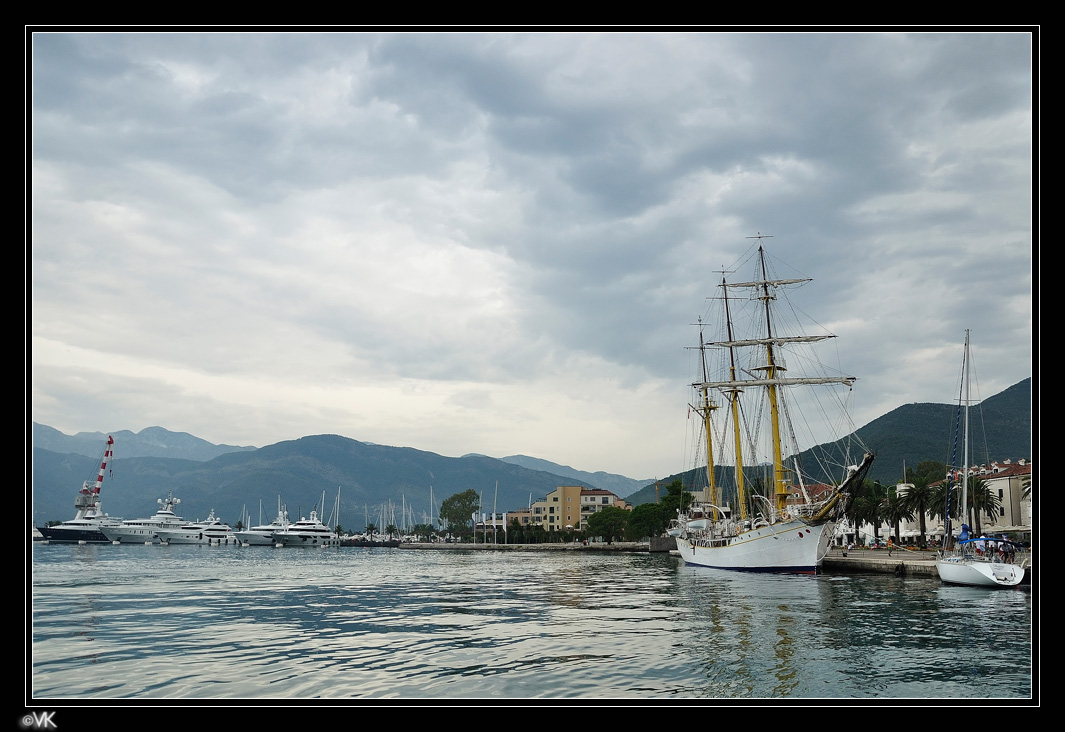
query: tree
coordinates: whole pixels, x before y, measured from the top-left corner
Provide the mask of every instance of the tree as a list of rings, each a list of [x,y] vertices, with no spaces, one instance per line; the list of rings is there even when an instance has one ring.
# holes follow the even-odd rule
[[[645,503],[634,507],[629,516],[626,534],[631,537],[650,537],[662,535],[668,523],[667,515],[662,505],[651,503]]]
[[[664,515],[671,519],[676,516],[678,511],[686,511],[692,500],[692,495],[684,489],[680,478],[674,480],[666,487],[667,495],[663,497],[660,504],[662,508]]]
[[[364,532],[372,541],[374,533],[376,533],[378,529],[374,523],[369,523],[364,527]]]
[[[926,545],[926,516],[936,504],[936,492],[932,487],[927,475],[914,475],[910,483],[911,486],[903,499],[906,509],[919,518],[920,534],[919,543],[922,548]]]
[[[969,505],[974,517],[973,527],[977,535],[981,535],[981,513],[993,518],[1001,505],[1001,499],[988,485],[984,480],[978,477],[971,477],[968,482],[968,497]]]
[[[544,543],[549,539],[547,532],[541,524],[533,524],[523,528],[523,543],[539,544]]]
[[[448,528],[452,533],[468,536],[472,533],[472,518],[474,513],[480,506],[480,498],[476,491],[469,489],[463,492],[455,494],[444,500],[440,507],[439,514],[440,518],[447,522]]]
[[[608,506],[589,516],[587,521],[589,535],[604,537],[609,545],[616,538],[623,539],[629,518],[629,511],[615,506]]]
[[[926,460],[919,463],[916,469],[909,467],[906,471],[905,482],[916,484],[919,480],[923,479],[929,484],[934,483],[947,474],[947,466],[940,461]]]
[[[431,525],[426,523],[419,523],[411,527],[411,531],[415,536],[424,541],[428,541],[432,538],[434,531]]]
[[[398,531],[397,527],[393,523],[386,526],[385,530],[390,540],[391,540]]]
[[[884,518],[884,501],[886,497],[886,489],[878,482],[871,482],[867,480],[856,490],[856,496],[849,506],[848,513],[854,526],[858,529],[864,523],[870,523],[873,527],[874,539],[879,538],[879,527]]]
[[[525,529],[517,518],[511,517],[505,533],[505,539],[508,544],[512,543],[517,544],[527,543],[525,540]]]
[[[905,498],[897,495],[896,490],[893,488],[888,491],[886,496],[882,501],[882,518],[894,527],[894,539],[896,544],[901,544],[899,533],[900,522],[905,520],[908,521],[914,518],[913,512],[907,507]]]

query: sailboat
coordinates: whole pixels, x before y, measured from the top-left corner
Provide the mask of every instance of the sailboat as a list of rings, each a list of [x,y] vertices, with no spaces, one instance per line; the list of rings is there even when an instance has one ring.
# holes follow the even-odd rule
[[[1025,572],[1024,567],[1004,560],[1003,556],[1012,556],[1014,548],[1021,546],[1001,538],[971,536],[969,526],[965,523],[968,509],[969,435],[969,406],[970,336],[968,328],[965,335],[962,381],[965,393],[961,400],[964,414],[963,465],[960,477],[960,512],[962,527],[959,539],[952,548],[946,546],[938,553],[936,561],[937,572],[944,583],[957,585],[995,587],[1013,587],[1022,583]],[[946,543],[952,542],[952,533],[949,529],[950,501],[954,486],[948,490]],[[993,550],[1000,547],[1005,550],[1001,555]]]
[[[785,356],[834,335],[782,334],[783,318],[777,318],[778,298],[785,297],[787,288],[810,280],[770,278],[766,252],[758,236],[756,279],[743,282],[720,282],[724,340],[705,342],[702,319],[699,324],[700,381],[692,385],[698,397],[691,409],[700,415],[706,462],[706,485],[701,498],[679,514],[667,532],[676,538],[677,552],[686,564],[731,570],[809,574],[818,574],[834,535],[834,523],[853,491],[865,480],[875,455],[864,448],[856,461],[846,454],[834,456],[842,475],[840,482],[813,497],[807,487],[814,477],[805,473],[794,436],[793,415],[783,398],[795,386],[843,385],[849,391],[856,378],[836,375],[789,376]],[[736,513],[723,499],[715,468],[714,426],[722,426],[719,453],[728,445],[734,459]],[[746,303],[756,309],[755,332],[737,336],[735,310]],[[772,466],[772,490],[765,496],[755,493],[752,466]],[[747,421],[760,409],[768,412],[769,432],[755,430]],[[707,355],[714,356],[722,377],[712,381]],[[831,466],[821,465],[822,475],[827,477]]]

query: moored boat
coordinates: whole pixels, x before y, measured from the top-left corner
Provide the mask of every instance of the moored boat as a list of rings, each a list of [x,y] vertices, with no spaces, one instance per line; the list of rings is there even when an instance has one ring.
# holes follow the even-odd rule
[[[85,480],[75,499],[76,516],[72,519],[52,526],[37,527],[44,541],[74,543],[105,543],[109,541],[103,533],[103,529],[121,525],[121,519],[111,517],[102,511],[101,488],[106,470],[113,454],[113,438],[109,435],[107,439],[104,452],[95,481]]]
[[[239,541],[231,527],[221,522],[215,515],[212,509],[207,519],[203,521],[186,523],[181,526],[158,530],[157,533],[160,543],[168,545],[177,544],[239,545]]]
[[[964,393],[959,395],[959,402],[964,414],[962,469],[959,474],[951,467],[950,476],[958,475],[961,481],[956,485],[951,483],[947,492],[945,546],[937,555],[936,568],[941,580],[948,584],[984,587],[1014,587],[1024,582],[1025,568],[1008,560],[1019,545],[1004,539],[996,539],[985,537],[971,538],[969,526],[965,523],[968,515],[969,432],[970,378],[970,333],[966,330],[963,355],[962,386]],[[960,538],[955,543],[950,529],[951,499],[955,486],[960,490],[959,513],[962,522]],[[1001,545],[1005,551],[1000,554],[992,550],[984,551],[992,546]],[[958,465],[952,460],[952,466]]]
[[[775,308],[787,288],[810,280],[771,277],[764,248],[758,245],[755,278],[745,282],[721,282],[722,339],[705,342],[700,318],[699,344],[701,379],[692,385],[698,396],[691,410],[700,415],[702,458],[705,462],[706,484],[701,498],[679,513],[667,532],[676,539],[677,553],[687,564],[731,570],[818,574],[834,534],[834,524],[853,491],[864,481],[875,456],[860,445],[853,460],[850,445],[816,455],[800,452],[792,416],[798,416],[796,407],[784,404],[785,391],[796,386],[835,385],[850,389],[856,378],[836,375],[786,375],[788,355],[803,363],[816,363],[816,356],[797,352],[815,342],[834,337],[830,334],[784,334]],[[734,480],[727,501],[715,469],[715,452],[719,456],[726,448],[731,450]],[[744,321],[757,324],[756,333],[736,335],[734,309],[746,302],[756,309]],[[832,469],[842,471],[841,481],[812,499],[806,486],[827,480]],[[751,464],[766,468],[766,495],[759,495]],[[715,357],[721,375],[712,378],[708,354]],[[764,430],[751,422],[762,414],[767,419]],[[817,474],[803,466],[799,456],[814,464]],[[722,438],[715,446],[715,427]],[[731,294],[736,291],[747,291],[746,297]]]
[[[261,524],[234,532],[238,540],[243,546],[273,546],[277,544],[273,534],[278,531],[284,530],[289,524],[288,514],[282,505],[279,497],[277,517],[270,524]]]
[[[1019,544],[1005,540],[986,537],[980,537],[975,539],[959,540],[953,550],[943,552],[937,557],[936,568],[942,582],[949,584],[984,587],[1014,587],[1020,585],[1024,580],[1026,568],[1007,559],[1012,553],[1009,548],[1022,548]],[[996,545],[1000,545],[1007,550],[999,553]]]
[[[159,542],[158,531],[162,529],[179,528],[187,522],[174,512],[174,506],[180,503],[180,499],[174,498],[172,492],[168,492],[167,498],[156,499],[161,506],[152,517],[122,521],[119,525],[103,528],[102,532],[108,540],[114,543],[136,543],[147,544]]]
[[[302,518],[298,521],[292,522],[283,528],[271,533],[276,546],[291,547],[317,547],[340,546],[340,539],[337,533],[319,520],[316,510],[312,510],[309,518]]]

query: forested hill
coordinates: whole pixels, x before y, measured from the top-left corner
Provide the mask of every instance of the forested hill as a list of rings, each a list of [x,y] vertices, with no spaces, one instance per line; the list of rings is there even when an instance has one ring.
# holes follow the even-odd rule
[[[312,436],[259,448],[213,445],[191,435],[153,427],[137,433],[115,431],[115,454],[102,493],[106,512],[127,518],[142,518],[155,512],[157,500],[172,490],[182,501],[180,514],[192,519],[203,518],[213,508],[226,521],[236,522],[243,508],[258,518],[259,503],[274,512],[280,496],[292,514],[306,514],[317,504],[331,505],[339,489],[341,496],[341,522],[360,530],[366,521],[381,523],[383,511],[399,525],[421,522],[436,513],[442,499],[471,488],[479,493],[484,511],[513,511],[545,496],[560,484],[610,489],[635,504],[655,501],[654,485],[633,491],[641,482],[608,473],[585,473],[544,460],[520,456],[498,459],[477,455],[450,458],[412,448],[375,445],[335,435]],[[856,434],[878,454],[870,478],[892,484],[902,478],[903,465],[914,466],[927,459],[950,463],[957,408],[944,404],[906,404],[860,428]],[[84,480],[95,478],[107,434],[90,432],[68,437],[49,427],[33,423],[32,519],[36,522],[72,519],[74,496]],[[1032,381],[1031,377],[975,406],[971,411],[972,463],[1032,458]],[[693,469],[663,480],[682,475],[686,485],[692,485]]]
[[[961,438],[956,436],[959,415],[957,405],[926,403],[914,403],[901,406],[856,431],[857,437],[877,454],[868,478],[887,484],[894,484],[902,479],[904,466],[915,467],[922,461],[933,460],[949,465],[957,438],[957,464],[962,463]],[[970,408],[970,464],[1034,458],[1032,424],[1033,406],[1032,379],[1028,378]],[[705,472],[705,466],[700,470],[689,470],[660,481],[660,487],[679,477],[686,486],[704,484],[706,479],[699,472]],[[654,485],[642,488],[628,499],[635,504],[655,501]],[[717,466],[721,476],[733,469],[728,466]],[[851,455],[851,462],[857,462],[861,455]],[[823,480],[830,481],[834,476],[826,476]]]

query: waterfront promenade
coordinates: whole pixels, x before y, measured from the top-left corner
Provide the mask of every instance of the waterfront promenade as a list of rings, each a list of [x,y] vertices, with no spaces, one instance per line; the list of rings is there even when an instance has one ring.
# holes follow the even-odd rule
[[[935,564],[936,552],[929,550],[911,550],[895,548],[891,550],[858,548],[844,552],[844,548],[834,547],[824,559],[821,571],[826,574],[887,573],[902,576],[926,577],[939,579]],[[652,542],[591,542],[586,544],[582,542],[527,544],[457,543],[400,543],[400,549],[433,550],[521,551],[532,552],[569,551],[580,552],[651,552],[668,552],[670,548],[663,539]],[[1033,561],[1030,553],[1017,554],[1016,562],[1026,567],[1025,584],[1029,583]]]

